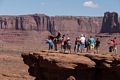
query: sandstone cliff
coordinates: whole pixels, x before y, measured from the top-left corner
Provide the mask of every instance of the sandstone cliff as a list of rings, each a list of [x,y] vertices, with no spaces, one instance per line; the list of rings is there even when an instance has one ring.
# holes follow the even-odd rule
[[[118,17],[118,14],[115,12],[109,13],[111,12],[107,12],[103,14],[105,15],[104,16],[103,19],[101,32],[106,33],[106,32],[111,33],[115,33],[120,32],[120,25]]]
[[[120,80],[120,56],[118,55],[112,55],[108,54],[104,55],[98,54],[82,54],[80,55],[70,54],[54,53],[40,52],[38,53],[26,53],[22,54],[23,59],[24,63],[28,65],[29,67],[29,69],[28,70],[30,75],[36,77],[36,80]]]
[[[64,33],[72,33],[77,34],[78,32],[91,33],[98,33],[103,32],[107,33],[112,32],[118,32],[120,31],[118,18],[118,14],[114,12],[115,13],[111,13],[107,12],[104,15],[104,17],[96,17],[74,16],[55,16],[51,17],[43,14],[25,15],[19,16],[0,16],[0,29],[17,30],[29,30],[44,31],[48,31],[54,34],[55,33],[58,31],[62,31]]]

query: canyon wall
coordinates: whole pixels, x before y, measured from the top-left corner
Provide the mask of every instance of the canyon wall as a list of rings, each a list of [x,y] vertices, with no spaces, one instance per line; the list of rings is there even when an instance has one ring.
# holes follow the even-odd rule
[[[101,33],[118,32],[120,31],[119,24],[118,14],[114,12],[115,13],[106,12],[104,15],[104,17],[96,17],[80,16],[50,16],[52,17],[42,14],[27,15],[17,16],[0,16],[0,29],[17,30],[25,30],[29,31],[27,30],[44,31],[48,31],[54,34],[55,33],[58,31],[62,31],[64,33],[72,33],[77,34],[78,32],[91,33]]]

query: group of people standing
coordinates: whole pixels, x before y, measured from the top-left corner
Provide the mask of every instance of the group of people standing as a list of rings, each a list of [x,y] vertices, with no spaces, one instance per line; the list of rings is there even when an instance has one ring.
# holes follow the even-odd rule
[[[74,48],[74,52],[77,52],[75,53],[80,52],[80,53],[87,52],[87,53],[92,52],[99,53],[99,48],[101,43],[100,42],[99,38],[96,38],[96,39],[92,36],[86,37],[86,35],[82,34],[79,36],[77,36],[75,41]],[[71,51],[72,43],[70,38],[68,34],[65,35],[65,33],[63,36],[61,32],[58,32],[57,36],[49,36],[48,40],[47,41],[49,45],[49,50],[53,49],[53,45],[55,49],[57,52],[58,48],[57,45],[60,44],[61,46],[61,50],[65,52],[68,51],[71,53]],[[111,44],[109,48],[109,52],[111,52],[115,49],[116,45],[115,39],[116,39],[115,37],[112,41],[111,39],[111,43],[109,44]]]
[[[88,41],[86,38],[84,34],[79,35],[81,36],[76,37],[74,48],[74,52],[79,52],[83,53],[84,52],[88,52],[94,50],[94,47],[97,51],[98,53],[98,49],[100,45],[100,42],[98,38],[97,38],[95,42],[95,40],[91,35],[89,39],[88,37]],[[66,49],[68,51],[71,53],[71,51],[72,43],[70,38],[68,34],[66,36],[65,34],[63,35],[62,36],[61,32],[58,32],[57,36],[49,36],[47,42],[49,45],[49,50],[53,49],[53,45],[56,51],[59,50],[57,48],[57,44],[61,44],[61,50],[64,50],[65,53]]]
[[[62,35],[61,32],[58,32],[57,36],[52,36],[51,34],[48,38],[47,42],[49,45],[49,50],[53,49],[53,45],[55,49],[56,52],[58,50],[58,46],[56,45],[60,44],[61,46],[61,50],[64,50],[64,52],[67,50],[69,50],[71,54],[71,46],[72,44],[69,36],[67,35],[69,34],[65,35],[66,34]]]
[[[94,50],[95,48],[97,51],[98,54],[98,49],[100,45],[100,42],[98,37],[96,40],[91,36],[87,39],[84,34],[81,34],[81,36],[78,36],[75,41],[74,52],[77,52],[75,51],[79,52],[80,50],[81,53],[86,52],[90,52]]]

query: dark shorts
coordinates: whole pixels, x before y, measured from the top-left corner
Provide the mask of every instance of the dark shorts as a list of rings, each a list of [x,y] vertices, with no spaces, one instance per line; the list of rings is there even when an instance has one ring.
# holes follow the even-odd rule
[[[96,51],[100,46],[95,46]]]
[[[71,49],[71,45],[68,45],[67,48],[70,49]]]
[[[63,49],[66,49],[67,47],[67,45],[63,45]]]
[[[112,52],[114,47],[112,46],[109,47],[109,52]]]
[[[53,45],[49,45],[49,49],[53,49]]]

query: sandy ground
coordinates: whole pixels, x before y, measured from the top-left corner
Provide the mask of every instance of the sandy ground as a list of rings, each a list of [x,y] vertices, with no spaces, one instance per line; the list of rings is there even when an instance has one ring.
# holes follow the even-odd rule
[[[24,61],[23,63],[22,59],[20,55],[22,53],[18,51],[6,50],[0,49],[0,80],[34,80],[34,78],[30,76],[29,75],[28,71],[26,70],[28,70],[28,66],[24,64]]]

